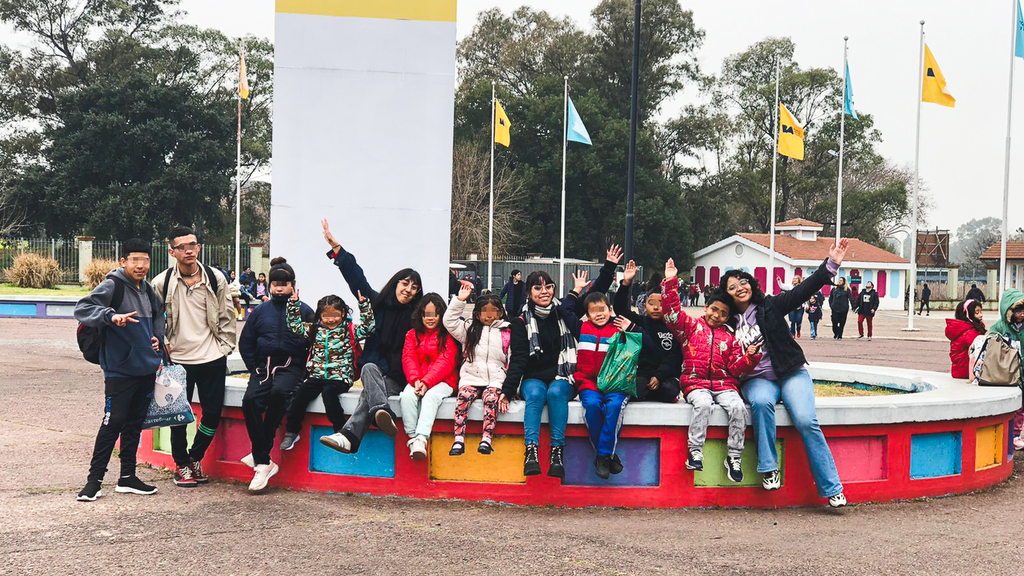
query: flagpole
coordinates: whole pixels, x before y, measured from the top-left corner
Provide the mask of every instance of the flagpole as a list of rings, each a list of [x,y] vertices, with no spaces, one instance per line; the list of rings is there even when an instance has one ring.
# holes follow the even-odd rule
[[[236,278],[240,278],[240,215],[241,197],[240,193],[241,171],[241,95],[240,90],[236,92],[237,104],[237,126],[236,149],[236,215],[235,238],[235,248],[234,269],[236,274]],[[240,67],[242,59],[242,46],[240,41],[239,45]]]
[[[566,165],[567,143],[567,121],[568,99],[568,76],[564,76],[564,82],[563,125],[563,155],[561,201],[561,218],[560,243],[559,276],[558,288],[561,290],[565,287],[564,280],[565,238],[566,185]]]
[[[907,292],[909,296],[908,321],[907,331],[915,331],[914,322],[915,294],[917,278],[916,248],[918,231],[919,197],[920,180],[919,175],[920,136],[922,100],[924,75],[924,27],[925,21],[921,20],[919,56],[917,72],[919,79],[918,88],[916,93],[917,105],[917,116],[913,189],[912,201],[912,210],[910,258],[909,276]]]
[[[843,80],[843,93],[842,106],[840,110],[841,119],[839,147],[839,160],[838,189],[837,202],[836,225],[835,229],[836,237],[835,242],[838,247],[841,237],[842,208],[843,186],[843,172],[844,146],[847,88],[848,50],[847,46],[848,40],[848,36],[844,36],[844,49]]]
[[[496,102],[495,93],[495,82],[492,80],[492,99],[491,97],[492,118],[490,150],[490,187],[489,210],[488,262],[488,279],[486,285],[488,290],[492,290],[493,266],[493,232],[494,224],[493,220],[494,216],[494,169],[495,147]]]
[[[766,292],[768,295],[774,294],[774,281],[775,237],[777,170],[777,162],[779,146],[779,78],[780,74],[779,67],[779,63],[781,56],[778,52],[776,55],[775,88],[774,127],[773,131],[774,137],[772,181],[771,198],[771,215],[769,249],[768,286]]]
[[[1008,86],[1008,102],[1004,168],[1004,183],[1002,213],[1002,223],[1000,253],[998,297],[1001,298],[1003,293],[1007,288],[1006,259],[1008,236],[1008,208],[1010,173],[1011,127],[1012,103],[1014,68],[1014,60],[1016,56],[1016,35],[1019,30],[1017,0],[1011,0],[1013,14],[1011,20],[1013,24],[1013,31],[1011,35],[1009,79]]]

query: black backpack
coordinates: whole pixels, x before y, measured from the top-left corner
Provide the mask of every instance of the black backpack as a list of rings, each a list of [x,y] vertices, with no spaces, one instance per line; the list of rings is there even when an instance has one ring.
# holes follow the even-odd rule
[[[94,327],[79,323],[77,330],[77,339],[79,348],[84,358],[89,362],[95,364],[100,364],[100,354],[104,340],[103,327]],[[114,293],[110,305],[116,312],[123,300],[124,294],[124,286],[122,281],[114,279]]]

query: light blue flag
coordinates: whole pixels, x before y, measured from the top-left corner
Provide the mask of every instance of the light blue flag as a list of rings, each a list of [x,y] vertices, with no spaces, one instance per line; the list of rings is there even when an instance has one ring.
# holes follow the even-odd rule
[[[1015,46],[1015,55],[1018,57],[1024,58],[1024,15],[1022,15],[1020,0],[1018,0],[1017,7],[1018,7],[1017,16],[1017,26]]]
[[[566,140],[582,143],[588,145],[592,145],[591,138],[574,105],[570,97],[568,100],[568,112]]]
[[[850,77],[849,67],[847,63],[845,73],[845,91],[844,112],[855,119],[859,119],[854,109],[853,102],[853,94],[852,83]]]

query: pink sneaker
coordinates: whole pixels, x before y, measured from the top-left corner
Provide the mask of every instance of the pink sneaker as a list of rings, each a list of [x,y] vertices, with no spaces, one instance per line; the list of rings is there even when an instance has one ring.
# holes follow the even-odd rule
[[[1024,450],[1024,438],[1018,436],[1013,439],[1013,445],[1015,450]]]

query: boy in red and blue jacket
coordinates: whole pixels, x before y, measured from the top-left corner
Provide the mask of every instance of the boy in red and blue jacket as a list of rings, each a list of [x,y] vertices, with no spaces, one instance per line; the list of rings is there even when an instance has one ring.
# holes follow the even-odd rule
[[[666,264],[662,293],[666,324],[683,346],[684,362],[680,384],[686,399],[693,407],[693,414],[688,433],[688,452],[687,469],[703,471],[703,447],[712,406],[716,403],[724,408],[729,417],[726,468],[730,481],[741,482],[743,478],[741,461],[746,423],[746,409],[738,390],[739,382],[738,377],[756,367],[761,358],[760,343],[751,344],[745,353],[726,323],[730,316],[730,297],[719,290],[714,291],[706,298],[705,315],[701,318],[690,318],[681,307],[674,261],[670,258]]]
[[[611,304],[604,292],[592,292],[583,300],[588,319],[580,324],[576,370],[573,376],[585,414],[585,420],[591,440],[597,454],[594,463],[598,478],[606,479],[612,474],[619,474],[623,469],[621,461],[615,453],[622,422],[622,414],[629,400],[629,395],[619,392],[602,393],[598,390],[597,380],[611,341],[621,331],[628,331],[633,323],[622,317],[612,318]]]

